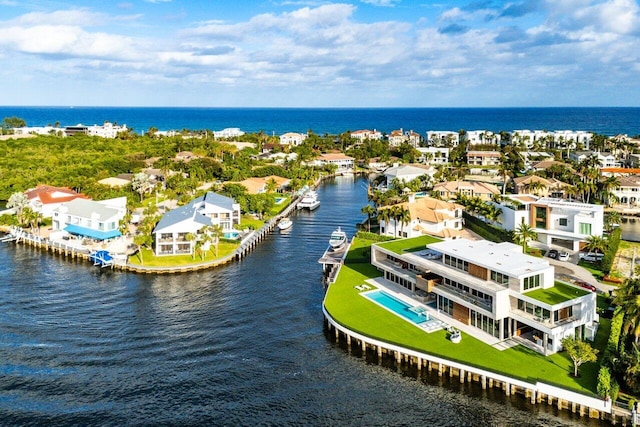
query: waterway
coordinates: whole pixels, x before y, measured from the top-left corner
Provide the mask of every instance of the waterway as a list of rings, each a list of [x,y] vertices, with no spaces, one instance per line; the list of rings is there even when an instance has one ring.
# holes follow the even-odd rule
[[[242,262],[195,274],[164,276],[139,275],[98,269],[88,263],[66,259],[8,243],[0,243],[0,425],[86,426],[199,425],[243,425],[494,426],[556,426],[601,425],[597,422],[543,405],[532,406],[521,396],[508,397],[496,390],[483,391],[473,385],[454,382],[439,387],[436,380],[418,379],[348,354],[323,335],[321,266],[316,262],[327,246],[330,233],[340,225],[352,237],[355,223],[363,219],[360,209],[366,204],[365,178],[340,177],[319,187],[320,209],[295,213],[291,230],[272,233]]]

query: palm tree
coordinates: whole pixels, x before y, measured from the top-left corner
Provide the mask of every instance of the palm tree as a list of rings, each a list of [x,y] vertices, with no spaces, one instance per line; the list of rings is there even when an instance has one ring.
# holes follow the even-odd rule
[[[605,212],[604,217],[604,224],[605,230],[610,231],[618,225],[620,224],[621,220],[621,216],[620,212],[612,210]]]
[[[401,231],[400,236],[404,235],[403,234],[403,229],[405,224],[409,224],[411,221],[411,214],[409,210],[403,205],[395,205],[395,211],[394,220],[400,223],[401,228],[400,231]]]
[[[640,336],[640,279],[635,279],[629,279],[622,285],[617,288],[613,302],[621,308],[623,315],[623,327],[626,332],[630,332],[634,334],[636,345]]]
[[[187,241],[195,243],[191,244],[192,248],[193,248],[192,253],[192,259],[195,259],[197,249],[199,248],[198,244],[199,240],[197,235],[194,233],[187,233],[185,237]]]
[[[370,230],[370,225],[371,217],[375,215],[377,211],[375,207],[369,204],[367,204],[360,210],[363,214],[367,215],[367,228],[369,232]]]
[[[214,243],[215,253],[216,258],[218,255],[218,247],[220,239],[220,238],[224,236],[224,231],[220,225],[214,225],[209,228],[209,233]]]
[[[607,239],[601,236],[591,235],[586,238],[586,242],[583,248],[590,252],[603,253],[607,249],[608,243]]]
[[[386,207],[378,209],[378,216],[380,223],[384,222],[385,228],[385,233],[388,233],[389,226],[389,222],[392,217],[391,208],[389,207]]]
[[[532,227],[525,223],[521,223],[519,227],[513,231],[513,235],[514,241],[522,245],[523,249],[523,253],[527,253],[527,245],[529,241],[537,238],[537,234]]]
[[[611,190],[620,187],[620,182],[616,176],[609,176],[604,180],[600,182],[601,190],[602,201],[606,206],[610,206],[611,196]]]

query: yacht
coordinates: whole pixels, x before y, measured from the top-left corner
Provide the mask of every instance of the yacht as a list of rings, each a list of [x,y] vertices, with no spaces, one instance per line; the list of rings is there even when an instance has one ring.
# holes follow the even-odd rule
[[[293,224],[291,220],[287,217],[284,217],[278,222],[277,226],[279,229],[280,230],[284,230],[289,229],[292,225]]]
[[[342,248],[345,244],[347,240],[347,236],[345,232],[340,229],[342,228],[338,227],[339,228],[334,231],[333,231],[331,235],[329,240],[329,244],[331,249],[338,249]]]
[[[317,193],[314,191],[310,191],[305,194],[297,205],[297,209],[305,209],[314,210],[320,206],[320,202],[317,198]]]

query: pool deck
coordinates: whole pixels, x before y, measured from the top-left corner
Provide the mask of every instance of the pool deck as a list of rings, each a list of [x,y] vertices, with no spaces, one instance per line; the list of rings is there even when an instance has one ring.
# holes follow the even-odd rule
[[[474,327],[458,321],[444,313],[428,305],[417,300],[409,290],[381,277],[378,277],[365,281],[370,285],[384,291],[405,302],[410,305],[424,308],[431,319],[439,320],[443,325],[441,329],[451,326],[463,333],[463,339],[465,334],[481,340],[499,350],[505,350],[521,343],[510,340],[501,340]]]

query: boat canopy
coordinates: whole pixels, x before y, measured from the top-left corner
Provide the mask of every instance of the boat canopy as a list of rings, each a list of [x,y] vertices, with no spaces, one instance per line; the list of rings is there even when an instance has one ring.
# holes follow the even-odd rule
[[[118,237],[122,235],[119,230],[101,231],[92,229],[71,224],[68,224],[64,229],[64,231],[74,234],[91,238],[98,240],[104,240],[113,238]]]

